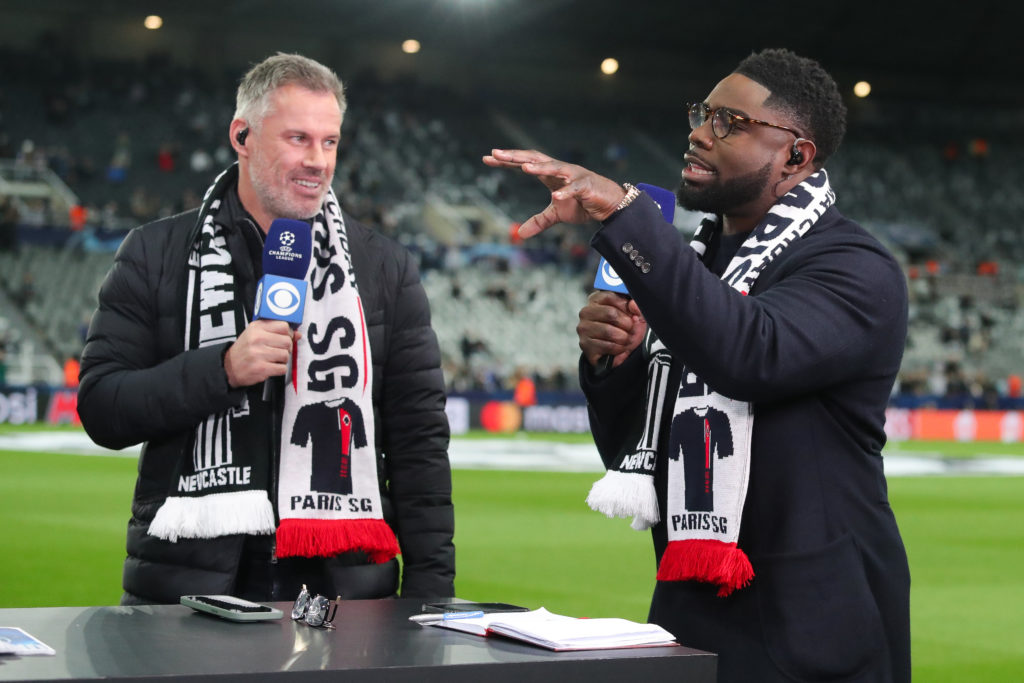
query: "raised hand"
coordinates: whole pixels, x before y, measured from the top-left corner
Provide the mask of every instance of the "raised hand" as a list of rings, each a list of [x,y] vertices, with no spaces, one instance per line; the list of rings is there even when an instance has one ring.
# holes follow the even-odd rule
[[[507,150],[493,149],[491,155],[483,156],[483,162],[492,167],[518,169],[539,179],[551,192],[551,202],[544,210],[530,218],[519,227],[519,237],[530,238],[557,223],[585,223],[591,220],[602,221],[612,214],[625,195],[625,190],[617,183],[580,166],[558,161],[540,152],[529,150]]]

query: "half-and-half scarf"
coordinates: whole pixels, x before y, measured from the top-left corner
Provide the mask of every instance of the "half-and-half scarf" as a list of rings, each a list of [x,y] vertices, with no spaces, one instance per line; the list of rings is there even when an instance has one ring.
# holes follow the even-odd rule
[[[363,307],[354,272],[344,220],[332,189],[311,224],[313,249],[300,339],[293,348],[290,376],[285,384],[279,450],[270,447],[268,425],[273,418],[271,403],[252,399],[253,391],[236,407],[208,417],[196,427],[187,456],[178,465],[168,496],[149,527],[149,534],[174,542],[179,538],[211,538],[235,534],[276,534],[276,556],[330,557],[344,552],[363,552],[374,562],[386,562],[400,552],[395,535],[383,518],[376,456],[372,396],[372,363]],[[233,266],[224,227],[215,220],[226,192],[237,182],[237,165],[221,174],[206,193],[198,219],[198,230],[188,258],[184,348],[194,349],[235,340],[248,323],[246,308],[236,289]],[[274,451],[280,452],[276,492],[272,491]],[[276,493],[276,514],[270,498]]]
[[[656,578],[660,581],[696,580],[717,585],[721,597],[747,585],[754,576],[748,557],[737,545],[748,483],[754,415],[752,404],[722,396],[684,366],[672,406],[667,453],[667,547],[660,561]],[[649,365],[643,418],[605,476],[594,484],[586,500],[590,507],[611,517],[633,517],[632,528],[643,531],[662,520],[655,490],[654,479],[667,400],[668,380],[673,355],[650,329],[642,346]],[[836,200],[825,171],[821,170],[806,179],[775,203],[745,240],[722,275],[722,280],[743,295],[748,295],[761,272],[791,244],[804,235]],[[702,256],[717,221],[704,221],[690,244]]]

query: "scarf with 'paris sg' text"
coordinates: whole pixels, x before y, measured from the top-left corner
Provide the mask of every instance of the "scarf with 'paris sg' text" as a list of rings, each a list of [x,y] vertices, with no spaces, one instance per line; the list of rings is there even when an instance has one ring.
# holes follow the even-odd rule
[[[684,366],[669,417],[665,413],[672,353],[649,329],[642,348],[649,365],[642,420],[606,475],[594,484],[586,500],[590,507],[611,517],[633,517],[632,528],[643,531],[662,520],[653,482],[663,421],[670,418],[668,456],[667,513],[668,543],[656,573],[659,581],[693,580],[715,584],[721,597],[747,585],[754,576],[748,557],[737,544],[748,483],[754,415],[752,404],[723,397]],[[803,236],[836,200],[823,168],[803,181],[773,205],[744,242],[723,273],[722,280],[743,295],[748,295],[759,274],[792,243]],[[702,258],[716,221],[705,220],[690,244]]]

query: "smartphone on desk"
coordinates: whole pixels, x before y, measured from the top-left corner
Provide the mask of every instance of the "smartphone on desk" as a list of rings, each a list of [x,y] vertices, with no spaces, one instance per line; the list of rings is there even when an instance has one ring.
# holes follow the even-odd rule
[[[284,616],[281,610],[232,596],[222,595],[187,595],[180,597],[180,603],[201,612],[211,614],[230,621],[245,622],[280,619]]]
[[[430,602],[423,605],[422,610],[424,612],[442,613],[447,612],[479,612],[490,613],[513,612],[523,612],[530,611],[529,608],[512,604],[499,602]]]

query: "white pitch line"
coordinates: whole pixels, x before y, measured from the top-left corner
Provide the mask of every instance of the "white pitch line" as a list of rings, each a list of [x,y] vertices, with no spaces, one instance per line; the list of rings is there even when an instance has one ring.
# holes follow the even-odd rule
[[[603,469],[596,447],[592,443],[572,444],[526,439],[461,439],[457,437],[450,442],[449,457],[453,468],[536,471],[586,472],[600,473]],[[1024,458],[989,456],[962,459],[942,458],[938,454],[910,455],[905,452],[891,453],[884,459],[886,476],[999,475],[1024,475]],[[0,450],[16,450],[96,456],[107,456],[137,458],[141,449],[137,446],[115,451],[97,446],[83,432],[45,431],[0,435]]]

